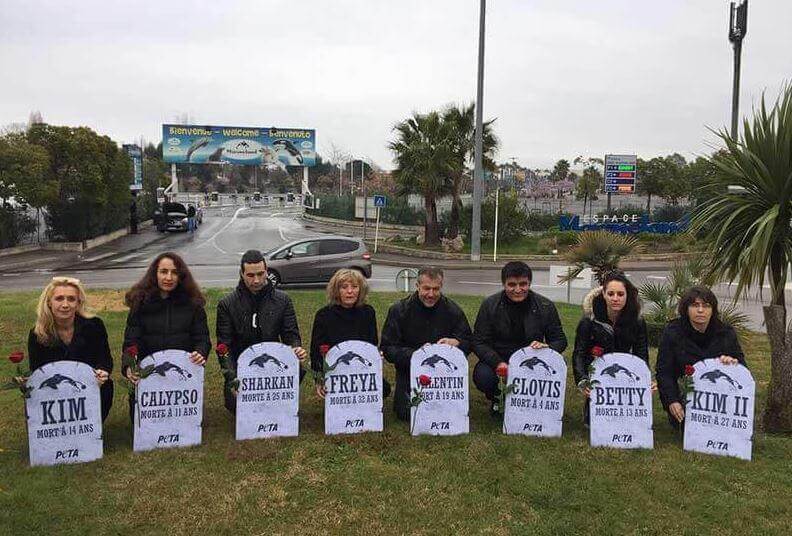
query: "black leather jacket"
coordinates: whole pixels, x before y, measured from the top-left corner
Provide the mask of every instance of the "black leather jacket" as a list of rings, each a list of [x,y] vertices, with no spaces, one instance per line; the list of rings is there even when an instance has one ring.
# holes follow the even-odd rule
[[[263,294],[257,308],[256,299],[241,280],[236,289],[221,299],[217,307],[216,329],[217,343],[224,343],[229,347],[231,364],[235,369],[237,357],[251,345],[263,342],[280,342],[293,347],[302,345],[296,314],[291,299],[287,294],[268,285],[261,291]]]
[[[567,348],[567,342],[556,307],[550,300],[532,291],[527,296],[527,311],[523,319],[524,344],[509,343],[511,328],[504,290],[488,297],[482,302],[475,322],[472,348],[479,360],[494,368],[501,362],[507,362],[513,352],[528,345],[533,341],[543,342],[560,354]]]

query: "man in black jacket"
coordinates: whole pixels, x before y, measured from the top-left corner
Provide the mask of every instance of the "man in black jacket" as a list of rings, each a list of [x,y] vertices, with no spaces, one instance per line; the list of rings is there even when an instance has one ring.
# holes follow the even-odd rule
[[[419,270],[415,293],[397,302],[390,307],[382,332],[380,347],[388,361],[394,364],[396,371],[396,382],[394,398],[394,409],[398,418],[405,421],[409,419],[410,411],[409,403],[410,393],[410,365],[412,354],[426,344],[440,343],[458,347],[466,355],[470,350],[471,330],[465,314],[459,306],[442,294],[443,273],[441,269],[426,267]]]
[[[525,262],[513,261],[506,264],[501,271],[503,290],[486,298],[481,305],[475,322],[472,348],[479,360],[474,369],[473,376],[474,385],[492,402],[491,412],[499,416],[503,410],[498,405],[498,377],[495,372],[496,368],[508,367],[508,360],[514,352],[527,346],[538,349],[549,347],[561,354],[568,345],[556,308],[550,300],[531,291],[532,271]]]
[[[226,344],[229,349],[229,365],[235,370],[238,356],[251,345],[263,342],[280,342],[293,347],[295,355],[302,362],[308,355],[302,344],[295,311],[290,297],[285,293],[276,289],[269,283],[265,261],[259,250],[248,250],[242,257],[240,264],[240,281],[235,290],[226,296],[218,303],[216,325],[217,344]],[[236,408],[236,393],[230,382],[226,380],[224,392],[226,408],[233,413]],[[305,374],[305,370],[300,366],[300,382]]]

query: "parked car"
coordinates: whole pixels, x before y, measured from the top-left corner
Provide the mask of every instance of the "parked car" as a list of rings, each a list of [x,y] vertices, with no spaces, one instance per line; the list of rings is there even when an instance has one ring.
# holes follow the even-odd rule
[[[372,272],[371,257],[365,244],[361,239],[342,236],[327,235],[308,238],[304,238],[284,244],[265,253],[269,277],[273,284],[319,283],[328,281],[339,268],[350,268],[360,271],[366,278],[370,278]]]
[[[161,232],[170,231],[188,231],[187,219],[188,209],[184,204],[176,202],[166,202],[161,205],[161,208],[156,209],[154,213],[154,223],[157,230]],[[196,220],[198,224],[202,223],[203,213],[203,209],[198,205],[193,205],[196,210]]]

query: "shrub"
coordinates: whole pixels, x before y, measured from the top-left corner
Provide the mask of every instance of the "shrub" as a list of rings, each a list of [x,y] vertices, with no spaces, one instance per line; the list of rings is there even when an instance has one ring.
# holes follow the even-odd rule
[[[25,210],[6,206],[7,207],[0,207],[0,248],[6,248],[19,245],[26,237],[36,232],[36,223],[34,219],[29,216]]]
[[[674,222],[681,220],[685,215],[691,212],[691,206],[673,205],[667,205],[665,206],[657,207],[653,210],[652,217],[653,221]]]

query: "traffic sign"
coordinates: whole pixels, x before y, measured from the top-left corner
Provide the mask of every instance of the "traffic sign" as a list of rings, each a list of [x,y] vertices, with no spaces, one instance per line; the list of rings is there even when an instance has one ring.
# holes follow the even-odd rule
[[[382,208],[386,207],[387,201],[387,197],[383,195],[375,195],[373,196],[374,200],[374,207],[378,208]]]
[[[637,173],[637,155],[605,155],[605,170],[604,193],[619,193],[630,194],[635,192],[635,184]]]

